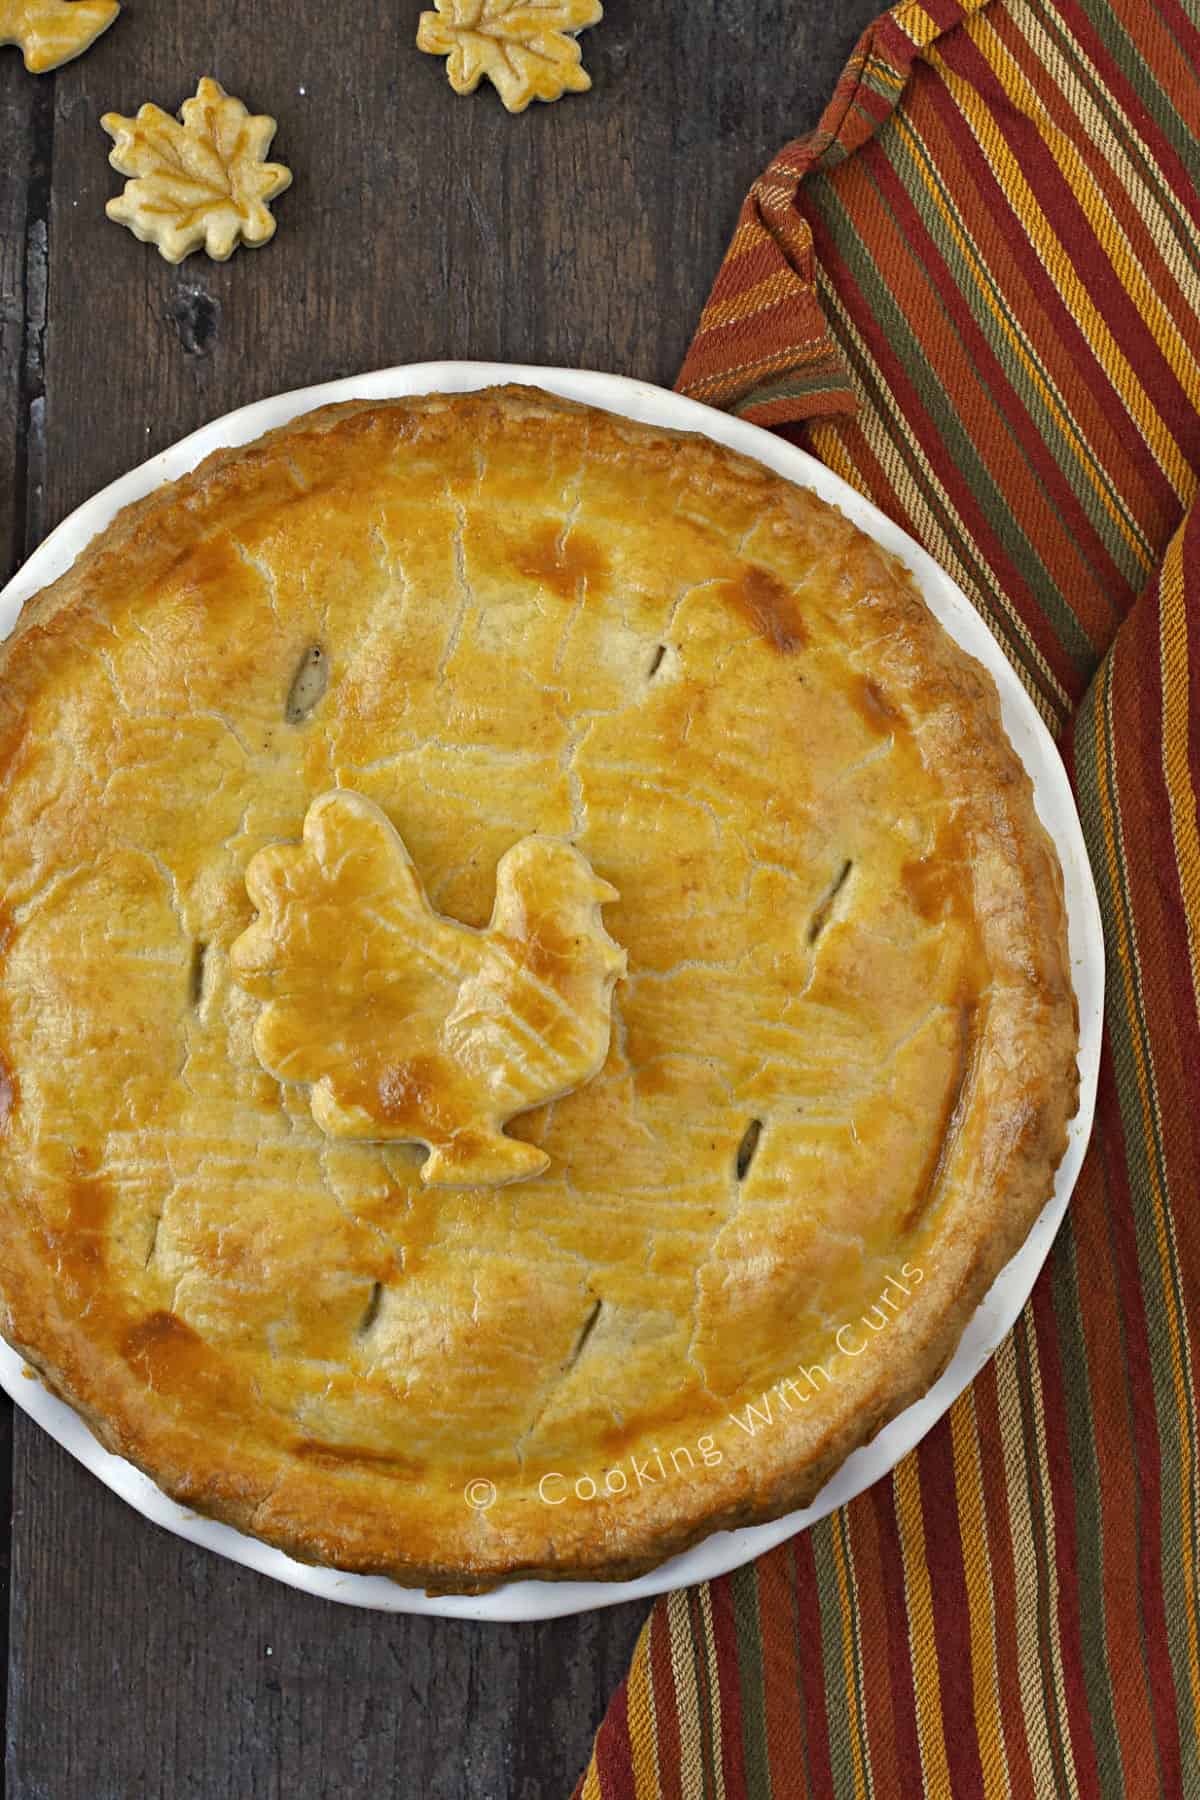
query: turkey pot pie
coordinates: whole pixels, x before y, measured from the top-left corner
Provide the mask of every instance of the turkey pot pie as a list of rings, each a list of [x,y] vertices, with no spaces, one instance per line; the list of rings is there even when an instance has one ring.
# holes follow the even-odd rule
[[[903,570],[828,504],[717,445],[512,388],[326,408],[201,467],[122,513],[64,577],[29,603],[0,657],[0,1319],[4,1335],[101,1438],[180,1500],[305,1559],[446,1591],[481,1591],[509,1576],[628,1578],[702,1537],[806,1504],[844,1457],[933,1382],[976,1304],[1048,1199],[1077,1099],[1076,1039],[1060,872],[986,674],[941,631]],[[450,1065],[489,1092],[502,1164],[426,1165],[463,1127]],[[464,967],[521,968],[516,1010],[460,1004],[438,945],[461,930]],[[598,1010],[578,1027],[574,1085],[521,1073],[579,989]],[[505,913],[515,847],[530,843],[566,886],[536,880]],[[403,985],[419,964],[446,988],[421,988],[429,1043],[412,1048]]]

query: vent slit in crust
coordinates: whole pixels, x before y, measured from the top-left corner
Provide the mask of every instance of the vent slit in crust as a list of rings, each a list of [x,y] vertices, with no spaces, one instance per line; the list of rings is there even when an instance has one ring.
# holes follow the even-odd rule
[[[569,1371],[577,1364],[595,1328],[603,1307],[603,1299],[596,1298],[582,1326],[566,1366]]]
[[[356,1336],[361,1340],[369,1334],[379,1318],[384,1290],[383,1284],[377,1280],[372,1285],[366,1306],[356,1330]]]
[[[756,1118],[750,1121],[739,1144],[735,1160],[735,1174],[738,1182],[743,1181],[747,1175],[758,1148],[763,1128],[763,1122]]]
[[[9,1064],[0,1055],[0,1134],[4,1133],[9,1125],[17,1106],[19,1091],[15,1076]]]
[[[296,669],[289,688],[285,708],[285,719],[289,724],[300,725],[308,719],[325,694],[328,683],[328,660],[322,644],[314,643],[305,650]]]
[[[816,908],[811,919],[808,930],[808,944],[815,945],[829,921],[836,901],[851,873],[853,865],[851,860],[847,859]]]
[[[203,941],[196,941],[193,946],[189,968],[188,993],[188,1003],[193,1010],[199,1010],[203,1002],[208,944]]]

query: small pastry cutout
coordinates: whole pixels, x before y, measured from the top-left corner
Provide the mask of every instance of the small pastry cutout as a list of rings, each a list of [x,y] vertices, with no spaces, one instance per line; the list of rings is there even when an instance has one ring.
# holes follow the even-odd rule
[[[495,906],[488,927],[478,931],[435,913],[400,835],[375,803],[350,790],[334,790],[311,803],[299,844],[272,844],[253,857],[246,871],[246,889],[260,916],[230,947],[232,974],[247,991],[265,1002],[253,1036],[262,1067],[281,1081],[311,1084],[312,1118],[331,1137],[426,1144],[431,1152],[421,1170],[424,1183],[448,1186],[497,1185],[541,1174],[550,1159],[539,1147],[503,1135],[509,1118],[580,1087],[601,1069],[609,1048],[612,989],[627,960],[601,924],[601,906],[619,897],[576,848],[561,838],[528,836],[508,850],[497,865]]]
[[[15,44],[22,50],[26,70],[35,74],[49,72],[82,54],[115,20],[120,10],[119,0],[0,0],[0,46]]]
[[[108,161],[128,178],[122,194],[107,202],[106,216],[125,226],[141,241],[154,243],[167,261],[175,264],[200,247],[215,261],[226,261],[240,242],[255,248],[271,240],[277,226],[267,204],[291,185],[290,169],[264,160],[276,130],[276,121],[267,115],[252,115],[214,79],[205,77],[181,109],[181,123],[154,104],[144,104],[133,119],[109,112],[101,118],[102,127],[115,141]]]
[[[418,48],[427,53],[446,56],[449,83],[460,95],[474,91],[485,76],[492,82],[509,112],[522,112],[534,98],[550,103],[565,93],[589,90],[592,81],[581,65],[581,51],[574,34],[602,19],[601,0],[435,0],[436,10],[421,13],[417,37]]]

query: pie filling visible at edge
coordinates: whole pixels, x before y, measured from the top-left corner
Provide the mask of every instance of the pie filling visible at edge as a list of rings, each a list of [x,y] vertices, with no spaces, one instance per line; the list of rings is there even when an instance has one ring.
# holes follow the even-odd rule
[[[807,1501],[847,1454],[932,1383],[982,1295],[1047,1200],[1077,1100],[1076,1029],[1059,870],[985,673],[944,635],[899,567],[827,504],[720,447],[515,389],[328,408],[204,466],[120,515],[65,577],[29,604],[0,658],[0,1306],[3,1333],[98,1432],[178,1498],[304,1558],[448,1590],[482,1590],[513,1572],[617,1578],[646,1569],[714,1528],[760,1520]],[[604,1066],[552,1101],[535,1082],[503,1084],[504,1140],[536,1175],[458,1186],[422,1181],[425,1145],[403,1140],[417,1061],[406,1044],[395,966],[361,949],[392,917],[394,873],[289,894],[291,943],[316,960],[295,982],[230,951],[256,921],[246,873],[265,849],[298,845],[310,805],[344,788],[401,844],[441,929],[488,932],[501,860],[526,838],[565,840],[601,889],[612,1024]],[[475,1104],[495,1072],[495,1016],[464,1006],[446,1028]],[[576,942],[553,893],[525,919],[525,950]],[[603,1054],[600,1015],[571,1052],[583,1072]]]

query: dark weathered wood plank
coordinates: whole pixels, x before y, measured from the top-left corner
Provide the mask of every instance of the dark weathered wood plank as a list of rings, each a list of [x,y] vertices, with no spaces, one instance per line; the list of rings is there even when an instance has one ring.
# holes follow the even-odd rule
[[[586,45],[594,92],[509,119],[490,92],[456,99],[439,64],[411,47],[416,11],[331,0],[200,8],[184,0],[131,0],[118,24],[85,58],[36,86],[8,56],[0,67],[0,142],[16,147],[0,177],[0,534],[9,559],[100,485],[205,420],[267,393],[387,363],[460,355],[599,367],[671,382],[750,180],[780,142],[812,124],[875,0],[664,0],[652,7],[616,0]],[[568,1793],[646,1609],[630,1606],[537,1627],[501,1628],[359,1614],[307,1599],[177,1542],[134,1516],[22,1418],[15,1435],[8,1788],[15,1800],[427,1794],[440,1800],[529,1800]],[[175,271],[103,218],[104,199],[118,188],[97,116],[151,99],[174,108],[205,72],[281,122],[276,151],[296,172],[272,246],[217,267],[195,256]]]
[[[14,1580],[21,1602],[12,1675],[9,1793],[24,1800],[165,1800],[368,1795],[481,1797],[569,1792],[587,1748],[589,1726],[623,1673],[645,1608],[635,1606],[534,1627],[490,1626],[369,1614],[307,1598],[190,1547],[140,1521],[45,1438],[24,1432],[18,1450]],[[46,1569],[50,1556],[67,1557],[66,1567]]]
[[[47,254],[47,217],[50,187],[49,153],[53,98],[47,84],[39,91],[14,54],[0,54],[0,142],[5,148],[6,167],[0,187],[0,583],[8,578],[25,553],[27,484],[26,460],[31,410],[38,431],[43,411],[42,331],[44,327]]]
[[[24,554],[26,535],[27,461],[31,411],[41,418],[40,339],[27,325],[41,317],[46,261],[44,212],[49,200],[48,168],[34,171],[49,140],[49,110],[45,102],[38,108],[34,88],[14,57],[0,60],[0,142],[7,147],[7,179],[0,183],[0,582],[5,581]],[[12,1488],[13,1407],[0,1396],[0,1656],[7,1665]],[[7,1695],[0,1695],[1,1716]]]

